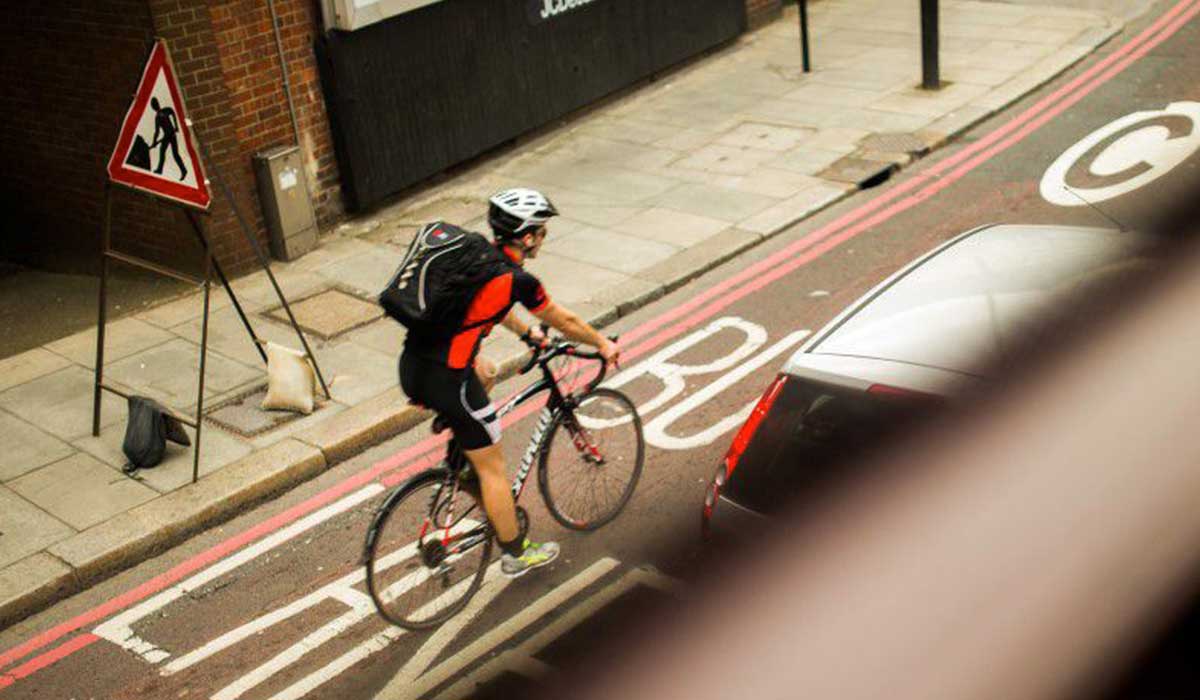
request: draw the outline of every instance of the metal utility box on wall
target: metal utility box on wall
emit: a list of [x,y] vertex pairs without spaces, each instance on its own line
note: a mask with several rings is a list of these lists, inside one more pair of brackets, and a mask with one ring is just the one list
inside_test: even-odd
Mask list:
[[317,243],[317,229],[315,217],[303,167],[300,149],[296,146],[283,146],[259,153],[254,158],[254,166],[264,218],[268,229],[272,256],[283,261],[294,260],[315,248]]

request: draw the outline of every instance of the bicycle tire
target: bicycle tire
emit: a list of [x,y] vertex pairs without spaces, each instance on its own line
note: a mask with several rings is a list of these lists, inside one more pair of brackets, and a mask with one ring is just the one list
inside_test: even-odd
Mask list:
[[[482,537],[482,541],[468,548],[462,557],[444,556],[438,561],[441,538],[436,536],[444,532],[440,526],[424,533],[420,523],[428,522],[435,509],[445,513],[446,501],[442,491],[452,480],[449,469],[437,468],[412,477],[389,495],[376,514],[367,535],[365,563],[367,589],[380,615],[391,623],[410,630],[428,629],[439,625],[460,611],[478,591],[491,558],[493,535],[481,505],[469,491],[457,490],[451,532],[458,536],[470,532],[472,537]],[[449,575],[457,568],[464,576],[450,584]],[[434,594],[428,599],[421,597],[427,589]],[[412,554],[405,554],[407,546],[413,546]],[[460,511],[458,504],[459,499],[466,499]],[[475,518],[466,519],[473,511]],[[452,561],[464,565],[451,566]]]
[[[550,514],[563,526],[573,530],[593,531],[609,523],[622,511],[632,496],[643,467],[645,451],[645,444],[641,420],[633,403],[625,394],[603,386],[575,398],[576,409],[564,408],[554,418],[539,447],[539,487]],[[616,466],[628,473],[611,504],[592,513],[580,514],[576,507],[578,499],[571,496],[577,493],[583,480],[571,480],[571,487],[552,484],[556,445],[568,444],[572,451],[561,450],[575,459],[563,458],[563,462],[583,466],[582,476],[590,481],[589,487],[594,495],[596,482],[604,473],[617,471]],[[631,428],[614,436],[604,435],[606,444],[598,447],[604,462],[600,464],[590,463],[585,451],[575,444],[572,421],[585,428],[594,443],[606,420],[615,428],[627,425]],[[599,401],[604,401],[606,411],[620,414],[617,418],[588,417],[589,405]],[[569,440],[556,443],[554,438],[567,430]],[[622,456],[615,447],[632,447],[631,454]],[[585,425],[590,419],[594,425],[591,429]],[[604,467],[603,473],[596,467]],[[586,414],[581,421],[580,413]]]

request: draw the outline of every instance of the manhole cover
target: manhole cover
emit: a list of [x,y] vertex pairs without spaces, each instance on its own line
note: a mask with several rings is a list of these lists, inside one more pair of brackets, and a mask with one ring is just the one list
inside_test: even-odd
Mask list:
[[[250,438],[275,429],[287,423],[306,417],[305,414],[288,411],[269,411],[259,408],[268,390],[265,385],[222,402],[205,411],[205,419],[211,423],[240,436]],[[320,406],[314,406],[314,412],[320,410]]]
[[818,177],[838,182],[848,183],[864,188],[879,184],[886,180],[897,167],[894,162],[873,160],[848,156],[840,159],[818,174]]
[[[382,310],[377,304],[369,302],[342,290],[334,288],[325,290],[290,304],[291,309],[299,326],[304,330],[324,340],[335,338],[349,331],[368,324],[382,316]],[[281,305],[264,312],[268,317],[285,324],[289,323],[288,315]]]
[[864,137],[859,143],[859,147],[864,150],[887,153],[905,153],[922,155],[928,152],[929,148],[925,141],[910,133],[879,133]]

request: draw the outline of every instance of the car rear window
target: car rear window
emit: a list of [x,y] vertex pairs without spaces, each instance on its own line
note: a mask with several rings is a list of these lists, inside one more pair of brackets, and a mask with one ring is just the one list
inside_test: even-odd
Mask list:
[[725,495],[735,502],[759,512],[770,513],[796,498],[809,494],[845,471],[845,465],[905,427],[939,407],[940,399],[926,395],[895,393],[870,393],[790,376],[766,417],[756,432],[724,489]]

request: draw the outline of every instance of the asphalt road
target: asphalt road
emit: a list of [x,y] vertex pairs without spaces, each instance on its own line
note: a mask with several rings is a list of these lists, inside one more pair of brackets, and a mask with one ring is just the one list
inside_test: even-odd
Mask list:
[[[615,324],[627,353],[624,372],[613,379],[642,406],[649,448],[641,482],[624,515],[593,535],[567,532],[550,519],[534,487],[521,500],[532,514],[534,538],[559,540],[565,550],[558,564],[510,583],[491,575],[471,608],[435,632],[397,634],[362,603],[359,559],[366,526],[386,487],[426,463],[437,448],[423,427],[382,444],[286,495],[0,633],[0,698],[312,698],[431,697],[491,677],[486,693],[503,698],[546,671],[608,657],[594,642],[623,622],[657,618],[650,603],[680,604],[681,580],[712,571],[697,564],[698,516],[705,486],[743,415],[793,348],[868,289],[917,255],[965,230],[991,221],[1110,226],[1107,216],[1135,229],[1200,183],[1200,118],[1186,116],[1200,105],[1200,20],[1164,27],[1173,34],[1138,35],[1177,3],[1165,3],[1069,73],[878,188],[861,193]],[[529,417],[505,428],[510,457],[515,463],[535,421]],[[667,365],[685,368],[683,390],[660,397]],[[1100,207],[1047,201],[1075,196],[1056,185],[1063,183]],[[529,380],[520,377],[497,388],[496,397],[508,396]]]

